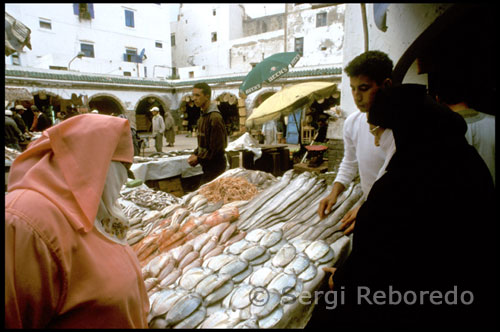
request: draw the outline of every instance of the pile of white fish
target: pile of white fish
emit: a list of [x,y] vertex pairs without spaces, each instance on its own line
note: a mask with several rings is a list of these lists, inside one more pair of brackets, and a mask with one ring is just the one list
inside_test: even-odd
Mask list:
[[135,190],[131,190],[121,195],[122,198],[131,201],[139,206],[148,208],[154,210],[161,210],[167,206],[179,203],[180,199],[175,196],[165,192],[161,191],[157,191],[153,189],[141,187]]
[[[352,183],[339,198],[328,217],[321,221],[317,215],[317,208],[320,200],[330,193],[331,187],[317,175],[307,172],[297,174],[292,169],[279,178],[264,172],[241,169],[232,169],[219,176],[242,176],[259,189],[259,194],[249,201],[235,201],[225,205],[221,202],[213,204],[197,191],[186,195],[177,201],[139,206],[141,190],[133,194],[129,192],[121,199],[136,198],[124,209],[131,220],[131,229],[128,234],[128,240],[138,255],[150,300],[149,325],[154,328],[253,328],[304,327],[312,308],[294,301],[302,291],[315,291],[325,275],[321,267],[331,266],[343,260],[350,240],[339,229],[339,221],[361,197],[360,185]],[[149,200],[157,198],[145,190]]]
[[[295,312],[302,309],[296,300],[302,291],[317,288],[318,278],[323,276],[320,267],[333,265],[343,253],[342,250],[349,240],[345,236],[337,251],[323,241],[296,240],[288,243],[281,230],[254,229],[238,241],[227,242],[222,253],[209,257],[205,256],[201,265],[190,268],[184,267],[183,273],[171,273],[150,294],[150,312],[148,319],[151,328],[261,328],[286,327]],[[160,258],[149,263],[142,271],[150,274],[167,258]],[[169,262],[163,269],[173,270]],[[185,250],[178,249],[179,254]],[[160,274],[164,271],[154,272]]]

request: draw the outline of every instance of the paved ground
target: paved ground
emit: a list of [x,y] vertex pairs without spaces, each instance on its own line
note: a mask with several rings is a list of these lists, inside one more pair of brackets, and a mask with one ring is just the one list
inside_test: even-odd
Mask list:
[[[163,147],[162,152],[166,152],[170,151],[190,149],[195,149],[197,146],[197,137],[186,137],[186,134],[177,134],[175,140],[174,147],[167,147],[165,137],[163,140],[164,144]],[[154,141],[154,139],[150,138],[148,146],[144,150],[144,156],[149,156],[156,152]],[[297,149],[299,145],[287,144],[290,150]],[[141,156],[143,155],[143,151],[141,149]],[[142,137],[146,135],[138,134]]]

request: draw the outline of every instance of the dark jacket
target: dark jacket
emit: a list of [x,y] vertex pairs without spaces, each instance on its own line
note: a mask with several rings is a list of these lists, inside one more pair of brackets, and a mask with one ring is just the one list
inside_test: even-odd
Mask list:
[[224,121],[221,114],[214,103],[211,104],[208,110],[202,114],[197,123],[198,129],[198,146],[193,153],[197,156],[199,161],[204,171],[212,169],[216,169],[220,168],[222,162],[225,169],[225,149],[227,146],[227,135]]
[[[387,167],[387,171],[374,185],[357,215],[352,254],[337,276],[337,286],[359,292],[359,286],[369,287],[371,294],[381,289],[388,298],[389,287],[403,294],[413,292],[419,297],[415,304],[390,305],[387,300],[385,305],[353,305],[354,301],[343,309],[347,316],[353,317],[357,326],[375,328],[466,328],[490,326],[495,316],[496,262],[493,236],[497,221],[494,217],[494,187],[488,169],[474,148],[468,144],[464,136],[467,129],[465,121],[457,114],[428,96],[423,86],[405,85],[384,91],[379,91],[367,118],[371,124],[392,129],[396,145],[396,151]],[[443,296],[457,287],[458,305],[447,304]],[[460,299],[462,292],[472,292],[474,299],[473,304],[465,305]],[[436,290],[442,295],[441,305],[435,305],[428,295]],[[428,292],[423,301],[419,300],[421,292]],[[354,299],[355,292],[348,292],[347,297]]]
[[22,134],[18,127],[16,123],[11,117],[7,116],[5,116],[5,130],[4,128],[5,136],[5,145],[10,147],[14,146],[18,144],[22,138]]
[[50,118],[45,114],[42,112],[38,118],[38,119],[37,125],[34,131],[38,131],[39,132],[43,131],[48,128],[52,126],[52,122]]

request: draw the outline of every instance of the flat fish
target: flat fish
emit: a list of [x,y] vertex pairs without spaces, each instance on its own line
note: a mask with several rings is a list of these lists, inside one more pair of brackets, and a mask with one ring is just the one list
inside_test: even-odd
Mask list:
[[213,271],[205,268],[199,267],[190,270],[183,274],[179,281],[179,286],[183,288],[183,289],[190,290],[200,283],[202,280],[208,276],[213,273]]
[[158,276],[158,279],[162,280],[169,274],[170,274],[175,267],[175,261],[172,257],[172,259],[168,260],[165,266],[163,267]]
[[321,258],[316,261],[319,264],[325,264],[331,262],[335,257],[335,252],[330,246],[330,248],[327,254]]
[[317,273],[317,268],[314,263],[310,263],[308,267],[300,274],[299,273],[298,278],[305,282],[309,281],[316,277]]
[[213,236],[217,238],[217,240],[218,242],[221,235],[230,225],[230,223],[228,222],[224,222],[222,223],[212,227],[208,232],[211,236]]
[[199,252],[195,251],[191,251],[181,260],[178,266],[179,270],[180,268],[181,270],[192,262],[200,256]]
[[282,247],[288,243],[285,238],[282,238],[278,243],[273,246],[268,248],[268,252],[272,254],[276,254]]
[[202,298],[197,294],[193,293],[189,293],[174,304],[174,305],[169,311],[166,317],[166,322],[167,320],[168,325],[172,325],[176,324],[184,319],[190,315],[200,306],[202,302]]
[[251,247],[247,249],[244,250],[240,255],[241,258],[247,260],[247,261],[251,261],[262,255],[266,252],[266,248],[262,246],[258,245],[257,246]]
[[266,251],[264,254],[256,258],[251,261],[250,260],[250,265],[254,266],[255,265],[259,265],[263,264],[269,260],[270,260],[271,256],[271,254],[270,254]]
[[192,269],[197,267],[201,267],[202,263],[203,262],[201,258],[197,258],[182,269],[182,274],[184,274],[188,271]]
[[224,251],[235,255],[239,255],[246,249],[254,245],[253,243],[248,241],[244,239],[242,239],[234,243],[227,247]]
[[248,267],[249,263],[245,260],[239,258],[223,266],[218,272],[223,273],[231,275],[232,277],[240,273],[246,269]]
[[206,307],[200,306],[197,310],[187,317],[174,326],[172,327],[175,329],[192,329],[196,328],[206,317],[207,313]]
[[260,245],[269,248],[273,246],[279,242],[282,239],[283,235],[283,231],[281,229],[277,230],[271,231],[263,236],[260,241]]
[[222,267],[231,262],[239,258],[237,256],[229,254],[220,254],[209,258],[203,262],[202,266],[208,267],[214,271],[219,271]]
[[153,319],[149,325],[150,328],[157,329],[163,329],[167,328],[168,325],[166,320],[163,318],[158,317],[158,318]]
[[266,287],[270,282],[278,273],[277,271],[269,267],[262,267],[253,273],[249,280],[250,284],[251,284],[256,287]]
[[284,272],[286,273],[298,275],[304,271],[309,265],[310,264],[310,260],[307,255],[306,255],[302,253],[298,253],[292,261],[285,267]]
[[258,228],[247,233],[246,237],[245,235],[245,240],[253,242],[259,242],[263,236],[267,234],[269,230]]
[[266,317],[259,320],[258,322],[259,328],[264,329],[266,329],[271,328],[275,326],[280,322],[283,317],[284,313],[282,307],[278,306],[273,312]]
[[164,289],[159,292],[160,294],[156,297],[154,303],[153,301],[150,316],[153,317],[159,316],[168,312],[178,300],[187,295],[187,292],[182,290]]
[[277,291],[278,293],[282,295],[290,291],[295,285],[297,281],[297,277],[295,275],[282,272],[280,272],[277,276],[273,278],[269,284],[268,283],[267,289],[271,290],[273,289]]
[[225,243],[223,243],[227,246],[232,245],[232,244],[241,240],[245,237],[247,233],[244,230],[243,232],[237,233],[238,234],[234,233],[233,232],[233,236]]
[[233,282],[237,283],[241,282],[251,274],[252,274],[253,270],[253,267],[250,265],[244,270],[232,278]]
[[160,282],[160,286],[161,288],[165,288],[172,284],[181,276],[182,272],[182,271],[178,269],[175,269],[169,274]]
[[210,251],[216,247],[218,243],[218,239],[216,237],[212,236],[208,242],[204,245],[200,251],[200,256],[203,257]]
[[226,243],[231,237],[237,229],[237,228],[236,224],[231,224],[226,228],[220,236],[219,241],[220,244]]
[[148,278],[144,280],[144,283],[148,292],[155,286],[159,283],[159,279],[157,278]]
[[251,285],[247,284],[240,284],[235,290],[231,297],[230,302],[231,307],[234,309],[243,309],[249,305],[250,305],[250,294],[254,289],[255,288]]
[[252,317],[263,318],[267,316],[273,312],[280,304],[281,300],[281,295],[273,291],[266,293],[258,293],[252,301],[250,308],[250,310]]
[[227,296],[234,288],[234,283],[230,280],[224,283],[224,284],[214,291],[205,297],[204,301],[204,306],[209,306],[219,301]]
[[326,242],[321,240],[316,240],[318,241],[313,241],[304,251],[312,261],[316,261],[324,256],[328,253],[331,248],[330,247]]
[[220,274],[213,274],[202,280],[196,287],[196,293],[200,294],[203,297],[205,297],[221,286],[227,281],[232,278],[231,277],[231,276],[227,274],[222,274],[218,273]]
[[279,250],[273,258],[272,260],[272,264],[276,267],[283,267],[290,263],[294,258],[296,254],[296,250],[294,246],[290,244],[286,244]]
[[210,240],[211,236],[208,233],[204,233],[199,235],[192,241],[193,249],[195,251],[200,251],[203,246]]
[[313,241],[297,238],[289,242],[295,246],[298,252],[304,252],[304,251],[312,242]]

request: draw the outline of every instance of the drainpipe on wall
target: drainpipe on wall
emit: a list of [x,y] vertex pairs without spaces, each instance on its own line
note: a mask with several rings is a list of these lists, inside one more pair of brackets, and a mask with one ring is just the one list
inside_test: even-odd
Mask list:
[[284,52],[287,52],[287,23],[288,9],[288,5],[285,2],[284,24]]
[[362,19],[364,35],[364,40],[365,52],[369,50],[369,46],[368,29],[367,22],[366,7],[365,3],[360,3],[361,9]]

